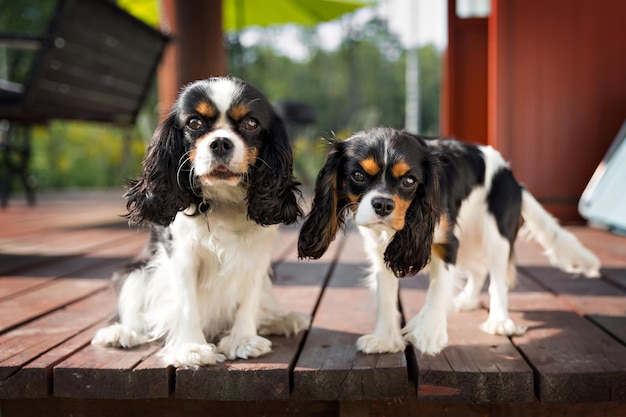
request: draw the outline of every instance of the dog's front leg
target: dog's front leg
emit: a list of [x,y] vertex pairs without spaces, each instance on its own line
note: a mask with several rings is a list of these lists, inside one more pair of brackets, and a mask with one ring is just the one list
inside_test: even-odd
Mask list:
[[372,334],[361,336],[357,341],[357,348],[365,353],[378,353],[399,352],[404,350],[405,344],[400,331],[399,314],[397,303],[399,281],[388,268],[383,266],[379,268],[377,264],[374,274],[376,279],[378,309],[375,328]]
[[[183,254],[176,262],[172,262],[167,266],[171,268],[161,268],[169,273],[172,280],[171,290],[176,308],[168,310],[172,312],[166,320],[168,328],[163,330],[167,333],[164,354],[166,362],[175,366],[193,366],[212,365],[225,360],[225,356],[217,352],[216,345],[207,342],[202,327],[198,302],[198,280],[199,266],[197,262],[193,262],[192,258]],[[183,266],[180,270],[176,271],[173,265]]]
[[403,330],[405,340],[413,345],[424,354],[438,354],[447,344],[447,310],[452,297],[454,287],[455,269],[454,265],[445,263],[433,252],[431,263],[429,288],[424,306],[418,314],[410,320]]
[[254,272],[253,279],[250,286],[242,290],[243,297],[241,300],[236,312],[233,325],[229,333],[220,340],[218,347],[219,352],[223,353],[228,359],[233,359],[240,358],[245,359],[253,357],[258,357],[271,351],[271,341],[257,334],[257,319],[259,315],[259,310],[261,293],[262,281],[268,268],[260,268]]

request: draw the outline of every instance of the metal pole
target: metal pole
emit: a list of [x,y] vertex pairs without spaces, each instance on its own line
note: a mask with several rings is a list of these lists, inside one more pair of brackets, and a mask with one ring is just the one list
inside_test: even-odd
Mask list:
[[[405,104],[405,129],[410,132],[415,133],[419,133],[420,125],[420,114],[419,101],[420,97],[419,84],[419,43],[417,40],[417,29],[415,25],[410,26],[409,46],[406,53],[405,80],[406,101]],[[408,12],[413,22],[417,22],[419,0],[408,0]]]
[[406,55],[406,64],[405,73],[406,91],[405,114],[405,129],[408,131],[416,134],[419,133],[420,123],[420,112],[419,99],[420,95],[419,88],[419,52],[417,47],[413,47],[407,50]]

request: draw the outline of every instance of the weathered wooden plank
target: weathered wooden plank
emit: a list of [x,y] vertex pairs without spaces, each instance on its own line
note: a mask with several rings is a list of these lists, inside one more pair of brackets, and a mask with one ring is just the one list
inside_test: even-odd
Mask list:
[[29,255],[52,256],[57,256],[83,254],[89,251],[118,240],[124,239],[128,232],[124,230],[106,229],[100,229],[94,228],[92,229],[70,230],[66,229],[54,231],[46,234],[44,239],[39,236],[33,236],[23,240],[0,243],[0,251],[5,253]]
[[210,401],[179,399],[175,398],[144,400],[77,399],[61,398],[30,400],[6,400],[2,402],[2,417],[47,417],[88,416],[121,417],[155,416],[164,417],[200,417],[209,416],[213,417],[258,416],[283,417],[293,416],[302,417],[332,417],[339,416],[339,404],[335,402],[281,401]]
[[0,300],[7,297],[16,295],[17,294],[28,289],[41,285],[49,281],[51,278],[36,277],[26,276],[21,277],[13,277],[9,278],[5,277],[0,277]]
[[40,285],[50,280],[61,277],[76,276],[81,272],[102,262],[102,260],[94,258],[78,256],[62,256],[53,259],[49,262],[42,265],[37,264],[32,267],[23,269],[13,275],[9,276],[0,277],[0,299],[4,298]]
[[50,261],[50,258],[43,257],[38,255],[16,255],[12,254],[0,253],[0,275],[5,275],[14,271],[38,264],[43,264]]
[[160,350],[160,346],[157,342],[140,346],[133,349],[119,349],[93,345],[88,345],[54,367],[53,372],[53,395],[59,397],[112,399],[155,398],[169,397],[171,369],[161,365],[154,367],[146,366],[141,368],[137,367]]
[[[269,337],[273,345],[272,352],[259,358],[244,360],[229,361],[215,366],[192,369],[181,368],[176,371],[176,381],[175,394],[177,398],[216,400],[237,400],[288,399],[290,394],[290,374],[304,336],[302,333],[296,337],[287,338],[274,336]],[[316,261],[306,262],[298,262],[295,244],[289,246],[289,252],[284,260],[276,266],[273,292],[286,311],[298,311],[312,314],[320,295],[322,287],[340,247],[341,237],[331,247],[325,256]],[[290,234],[292,239],[298,238],[295,231]],[[274,254],[280,256],[280,250]]]
[[580,314],[584,315],[617,338],[626,345],[626,291],[619,288],[601,279],[587,279],[583,277],[576,277],[553,268],[545,267],[529,267],[523,269],[525,275],[533,279],[540,285],[548,288],[553,292],[564,302]]
[[219,400],[239,400],[246,401],[255,400],[288,399],[290,394],[289,373],[299,347],[303,334],[290,338],[275,336],[269,337],[272,342],[272,352],[258,358],[230,361],[210,367],[190,368],[180,368],[176,370],[176,379],[175,394],[176,398]]
[[137,256],[145,245],[148,237],[147,231],[130,229],[123,234],[123,238],[110,242],[105,245],[101,245],[93,249],[86,252],[83,256],[90,258],[94,258],[110,262],[111,260],[120,261],[117,263],[125,262]]
[[[125,246],[130,238],[133,243],[133,248],[137,246],[135,237],[129,237],[128,232],[122,230],[104,231],[94,229],[78,232],[71,232],[63,230],[43,236],[36,236],[18,241],[0,243],[0,259],[0,275],[11,276],[24,273],[29,269],[33,268],[44,269],[61,260],[65,261],[66,257],[83,255],[95,253],[100,250],[120,246]],[[128,256],[127,252],[124,256]]]
[[359,336],[373,331],[375,322],[375,294],[360,284],[366,274],[361,238],[356,232],[349,232],[346,236],[346,243],[322,297],[301,354],[294,370],[294,398],[306,400],[356,400],[403,397],[409,394],[409,384],[407,376],[407,363],[404,353],[367,355],[356,351],[356,342]]
[[478,404],[458,402],[422,401],[415,399],[402,399],[352,402],[328,401],[213,401],[187,400],[174,398],[143,400],[75,399],[50,397],[52,398],[34,400],[2,400],[3,417],[52,417],[83,416],[128,417],[146,416],[175,417],[185,416],[196,417],[266,416],[277,417],[334,417],[343,416],[346,408],[353,407],[362,413],[353,415],[377,417],[413,417],[417,416],[440,417],[615,417],[626,417],[626,403],[572,404],[545,405],[538,402],[521,404],[517,403]]
[[145,234],[134,234],[122,240],[111,242],[111,246],[101,247],[83,256],[68,256],[50,257],[50,261],[41,263],[34,262],[32,266],[25,267],[10,275],[0,277],[0,300],[34,288],[40,286],[53,279],[67,277],[92,278],[108,278],[115,269],[131,259],[129,255],[137,255],[143,246],[145,239]]
[[536,374],[535,378],[539,399],[544,403],[625,401],[626,397],[626,348],[598,327],[569,309],[567,305],[540,287],[522,271],[518,276],[518,285],[510,295],[509,300],[513,319],[529,327],[525,335],[512,338],[513,342],[531,364]]
[[96,328],[102,325],[102,320],[85,330],[66,340],[48,351],[44,351],[47,343],[41,343],[36,347],[44,353],[19,368],[5,380],[0,382],[0,398],[41,398],[49,396],[52,392],[52,369],[54,365],[90,343]]
[[[52,230],[70,227],[74,228],[87,225],[120,223],[120,219],[115,217],[125,213],[124,204],[119,196],[110,195],[98,196],[84,191],[85,196],[77,202],[70,198],[66,200],[56,200],[46,201],[34,207],[25,207],[11,206],[2,211],[3,217],[2,228],[0,228],[0,242],[4,243],[13,240],[19,240],[48,232]],[[90,200],[90,196],[95,197]]]
[[12,298],[5,299],[0,302],[0,333],[8,329],[35,318],[92,294],[107,287],[108,282],[104,280],[86,279],[58,279]]
[[349,402],[333,401],[214,401],[186,400],[173,398],[148,400],[113,400],[53,398],[33,400],[3,400],[2,405],[3,417],[52,417],[83,416],[128,417],[146,416],[175,417],[185,416],[200,417],[262,416],[281,417],[293,416],[302,417],[336,417],[345,415],[346,408],[355,408],[362,413],[353,415],[379,417],[391,416],[396,417],[413,417],[417,416],[440,417],[620,417],[626,416],[626,404],[621,403],[543,405],[538,402],[521,404],[517,403],[477,404],[456,402],[422,401],[415,399],[403,399]]
[[[417,361],[417,368],[414,377],[418,384],[418,398],[423,400],[462,401],[475,403],[508,402],[530,402],[534,400],[533,372],[526,362],[507,337],[490,335],[479,330],[479,325],[487,319],[488,313],[483,309],[466,312],[450,312],[448,316],[448,346],[438,355],[423,355],[412,346],[406,348],[411,350]],[[406,278],[401,281],[400,299],[406,322],[416,315],[424,304],[428,285],[428,277],[424,273],[414,277]]]
[[626,267],[614,268],[610,267],[606,267],[601,269],[602,276],[613,283],[626,290]]
[[110,317],[111,310],[109,306],[113,303],[114,297],[111,291],[102,291],[90,297],[69,305],[65,308],[53,312],[27,324],[19,327],[0,336],[0,381],[4,380],[18,372],[21,367],[29,363],[94,324]]

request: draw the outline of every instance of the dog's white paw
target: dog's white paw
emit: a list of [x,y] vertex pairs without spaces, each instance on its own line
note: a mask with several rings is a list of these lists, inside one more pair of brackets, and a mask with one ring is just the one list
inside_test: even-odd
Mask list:
[[403,339],[399,334],[395,336],[382,336],[375,334],[368,334],[360,337],[357,341],[357,349],[367,354],[384,353],[391,353],[400,352],[405,349],[405,343]]
[[447,345],[448,339],[445,318],[443,321],[427,320],[423,319],[421,314],[417,315],[405,327],[402,331],[404,335],[404,340],[409,343],[413,344],[422,354],[431,355],[437,355]]
[[263,336],[268,335],[281,335],[290,336],[297,335],[300,331],[308,329],[311,319],[310,315],[298,312],[290,312],[290,313],[283,315],[267,324],[261,325],[258,331],[258,334]]
[[169,364],[178,367],[185,366],[194,367],[208,365],[215,365],[216,363],[223,362],[226,358],[225,356],[217,352],[215,344],[203,343],[185,343],[167,349],[164,353],[164,360]]
[[502,320],[494,319],[489,319],[480,325],[480,329],[485,332],[490,334],[508,336],[520,336],[524,334],[528,327],[522,325],[518,325],[513,322],[510,318]]
[[261,336],[251,336],[240,338],[234,338],[230,335],[227,335],[220,340],[218,347],[219,352],[223,353],[227,358],[232,360],[238,358],[246,359],[260,356],[271,351],[271,341]]
[[480,308],[480,298],[475,298],[470,296],[464,292],[461,292],[453,298],[453,305],[457,311],[468,311],[475,310]]
[[139,333],[119,323],[114,324],[97,331],[91,342],[91,344],[114,347],[131,348],[147,342],[147,338]]

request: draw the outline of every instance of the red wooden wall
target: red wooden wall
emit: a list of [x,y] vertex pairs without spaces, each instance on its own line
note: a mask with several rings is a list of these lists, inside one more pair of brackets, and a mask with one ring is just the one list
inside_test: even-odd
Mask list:
[[[478,63],[466,63],[473,60],[484,61],[486,56],[487,89],[471,92],[487,100],[486,119],[474,106],[475,100],[467,98],[467,91],[459,91],[460,85],[481,85],[484,74],[457,75],[455,79],[446,76],[446,83],[451,80],[444,90],[443,132],[455,134],[463,140],[483,142],[470,136],[486,126],[487,143],[499,149],[511,163],[516,175],[549,210],[563,221],[578,221],[577,202],[595,168],[602,158],[626,116],[626,0],[492,0],[486,29],[487,42],[470,42],[476,35],[466,35],[465,22],[455,18],[450,20],[447,74],[481,67]],[[482,118],[483,126],[470,128],[464,120],[467,114]],[[449,1],[450,12],[454,13],[454,0]],[[467,79],[459,85],[458,78]]]
[[487,87],[488,83],[487,72],[487,18],[478,18],[458,19],[455,12],[454,0],[449,0],[448,11],[448,49],[445,56],[441,117],[441,135],[448,137],[453,137],[469,142],[487,144]]
[[162,0],[161,29],[172,37],[159,68],[158,80],[159,100],[159,111],[163,120],[176,99],[182,86],[193,81],[210,77],[226,75],[226,53],[223,38],[221,1],[191,0],[178,1],[172,0]]

